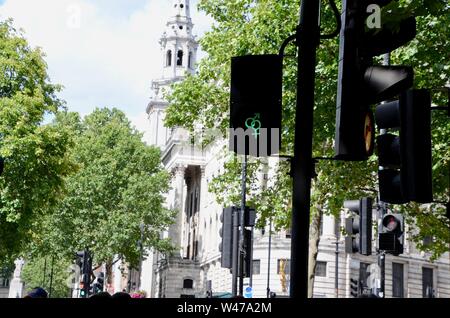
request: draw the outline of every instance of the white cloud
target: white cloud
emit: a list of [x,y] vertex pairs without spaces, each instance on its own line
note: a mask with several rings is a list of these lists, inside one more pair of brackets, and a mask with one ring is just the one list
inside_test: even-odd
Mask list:
[[[171,0],[10,0],[6,0],[0,7],[0,19],[12,17],[17,28],[23,28],[26,37],[32,46],[40,46],[47,55],[46,60],[49,66],[49,74],[54,83],[64,84],[65,89],[60,96],[65,99],[70,110],[77,111],[84,115],[90,112],[96,107],[116,107],[124,111],[138,129],[143,130],[146,126],[145,109],[149,100],[151,80],[160,77],[162,69],[162,56],[158,42],[167,21],[171,7]],[[211,26],[211,19],[195,11],[198,0],[191,2],[191,14],[195,25],[194,33],[201,35]]]

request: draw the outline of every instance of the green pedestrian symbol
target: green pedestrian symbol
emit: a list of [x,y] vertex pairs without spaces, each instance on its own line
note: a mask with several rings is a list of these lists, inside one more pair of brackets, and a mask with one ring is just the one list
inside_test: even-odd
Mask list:
[[260,134],[260,130],[262,125],[260,120],[260,115],[259,113],[255,113],[255,116],[247,119],[245,123],[246,128],[249,129],[249,128],[253,129],[253,135],[256,139]]

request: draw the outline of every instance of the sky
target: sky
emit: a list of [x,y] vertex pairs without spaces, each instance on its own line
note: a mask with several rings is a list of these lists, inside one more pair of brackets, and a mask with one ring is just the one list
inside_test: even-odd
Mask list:
[[[172,7],[172,0],[0,0],[0,19],[13,18],[15,27],[23,29],[25,37],[32,47],[40,46],[46,55],[45,59],[48,65],[48,71],[51,81],[56,84],[62,84],[65,88],[58,96],[65,100],[70,111],[77,111],[83,116],[88,114],[98,107],[115,107],[125,112],[136,128],[145,133],[144,140],[148,141],[148,123],[145,111],[151,95],[150,85],[152,79],[160,78],[162,71],[162,53],[158,42],[163,32]],[[212,26],[211,18],[197,11],[198,0],[191,0],[191,15],[194,25],[193,33],[200,37]],[[198,57],[202,59],[205,55],[201,50]]]

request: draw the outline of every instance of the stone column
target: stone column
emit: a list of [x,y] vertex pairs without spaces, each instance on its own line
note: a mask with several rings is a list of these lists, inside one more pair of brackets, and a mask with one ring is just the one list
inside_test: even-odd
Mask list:
[[336,231],[335,233],[336,227],[336,221],[334,216],[324,214],[323,217],[323,229],[322,238],[334,241],[336,240]]
[[174,204],[173,208],[178,212],[175,218],[175,223],[170,226],[169,231],[169,236],[176,247],[179,251],[179,253],[175,253],[175,256],[182,257],[182,244],[183,222],[184,209],[185,191],[185,171],[187,167],[183,165],[177,165],[173,170],[175,180],[174,193]]
[[200,167],[201,174],[201,178],[199,194],[199,200],[198,223],[198,228],[197,226],[198,231],[197,236],[199,239],[198,249],[199,251],[199,258],[204,260],[204,256],[201,250],[205,250],[206,255],[208,253],[208,249],[207,239],[208,241],[206,230],[204,227],[206,221],[207,213],[208,209],[206,209],[207,202],[206,197],[207,199],[207,191],[208,191],[205,173],[205,165]]

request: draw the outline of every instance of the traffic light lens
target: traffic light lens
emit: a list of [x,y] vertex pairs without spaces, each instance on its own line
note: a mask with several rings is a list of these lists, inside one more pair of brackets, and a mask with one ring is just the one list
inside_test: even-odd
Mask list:
[[385,222],[385,226],[388,230],[393,231],[397,228],[398,224],[398,223],[395,217],[391,216],[390,216],[386,218],[384,224]]
[[368,112],[365,117],[364,136],[366,152],[369,157],[373,152],[374,142],[374,129],[372,113]]

